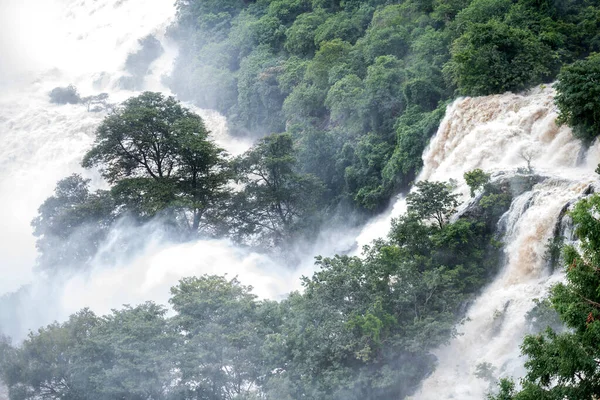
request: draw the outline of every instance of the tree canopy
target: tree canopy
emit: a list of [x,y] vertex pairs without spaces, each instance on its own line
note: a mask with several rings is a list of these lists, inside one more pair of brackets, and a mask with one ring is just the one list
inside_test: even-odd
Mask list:
[[560,112],[558,122],[566,124],[572,127],[575,135],[586,141],[590,142],[600,135],[600,53],[594,53],[585,59],[564,67],[559,75],[559,81],[556,85],[557,93],[555,100]]
[[159,93],[145,92],[139,96],[127,100],[120,109],[106,117],[98,128],[94,144],[84,157],[82,164],[85,168],[98,167],[106,180],[114,185],[111,191],[116,200],[123,208],[137,216],[151,217],[165,210],[174,209],[181,211],[177,216],[192,232],[196,232],[200,227],[206,212],[222,197],[228,176],[224,166],[224,152],[207,137],[209,133],[200,117],[182,106],[172,97],[166,98]]
[[[481,219],[465,217],[438,227],[410,212],[395,221],[388,237],[376,241],[359,257],[340,255],[316,260],[318,270],[312,276],[302,278],[303,291],[291,293],[279,302],[259,300],[253,291],[235,278],[205,276],[184,278],[171,289],[171,314],[162,306],[150,302],[135,306],[126,306],[101,317],[84,308],[64,322],[55,323],[31,333],[20,345],[0,339],[0,379],[8,385],[10,399],[58,398],[187,400],[200,398],[216,400],[251,399],[307,399],[314,400],[406,398],[436,366],[432,350],[446,342],[456,333],[455,324],[462,318],[465,306],[497,271],[501,261],[501,249],[495,245],[495,228],[499,215],[490,214]],[[288,146],[292,139],[284,135],[265,139],[255,150],[266,179],[271,183],[281,179],[282,188],[289,189],[285,180],[303,180],[292,173]],[[448,187],[440,183],[430,186],[430,195],[436,190],[446,193]],[[260,188],[272,192],[274,188]]]

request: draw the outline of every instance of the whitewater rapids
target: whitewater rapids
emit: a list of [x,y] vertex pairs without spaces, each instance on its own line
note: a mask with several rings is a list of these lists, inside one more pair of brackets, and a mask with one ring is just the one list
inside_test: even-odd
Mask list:
[[564,278],[560,267],[554,272],[549,268],[546,247],[561,222],[563,208],[585,195],[598,181],[594,171],[600,160],[600,151],[597,143],[587,150],[578,139],[574,138],[570,129],[556,124],[557,111],[553,101],[555,92],[551,87],[541,86],[525,94],[507,94],[475,98],[458,99],[448,109],[446,115],[423,157],[424,167],[418,179],[454,181],[458,185],[456,190],[466,201],[469,190],[462,177],[463,173],[478,167],[493,174],[509,173],[517,168],[527,169],[527,158],[536,173],[547,178],[543,181],[514,199],[508,212],[503,217],[505,263],[498,276],[483,292],[468,311],[464,323],[458,328],[459,336],[435,352],[439,362],[436,371],[423,382],[421,391],[413,397],[419,400],[459,399],[464,400],[482,400],[494,386],[475,375],[477,366],[483,363],[491,364],[495,378],[524,376],[524,369],[519,347],[527,330],[526,313],[534,307],[533,299],[542,299],[552,285]]

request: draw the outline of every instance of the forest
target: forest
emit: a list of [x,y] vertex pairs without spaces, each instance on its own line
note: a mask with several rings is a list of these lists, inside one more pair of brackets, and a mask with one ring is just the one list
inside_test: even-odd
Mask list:
[[[39,253],[37,268],[46,272],[86,269],[113,227],[124,220],[135,226],[158,220],[174,239],[183,242],[200,238],[226,238],[243,247],[277,256],[284,269],[294,266],[289,256],[295,243],[313,240],[325,226],[345,223],[359,225],[386,208],[397,193],[407,193],[407,212],[395,220],[388,234],[365,247],[361,256],[316,257],[316,273],[302,279],[302,289],[278,301],[261,299],[239,279],[208,275],[184,278],[171,289],[169,306],[149,302],[98,315],[88,309],[35,331],[19,344],[0,336],[0,378],[8,388],[10,399],[204,399],[208,400],[259,399],[405,399],[437,368],[433,350],[453,338],[468,306],[500,270],[504,233],[497,224],[516,196],[512,183],[477,169],[463,175],[472,193],[467,211],[456,216],[460,204],[452,182],[414,181],[422,165],[422,154],[451,101],[459,97],[524,91],[540,84],[555,84],[559,123],[569,125],[578,139],[589,145],[600,135],[600,53],[600,4],[592,0],[176,0],[177,18],[167,33],[181,47],[172,75],[166,80],[177,98],[146,91],[109,108],[81,165],[99,171],[108,188],[92,191],[90,181],[77,173],[57,182],[54,194],[42,203],[32,225]],[[569,211],[580,246],[548,246],[554,268],[565,268],[567,278],[530,312],[531,329],[522,346],[528,375],[521,381],[492,379],[491,399],[592,399],[600,396],[600,213],[600,195],[591,195]],[[232,135],[254,138],[255,144],[242,155],[231,157],[212,140],[204,120],[180,102],[217,110],[226,116]],[[126,62],[134,77],[123,84],[136,87],[149,62],[162,52],[155,40],[146,38]],[[106,96],[81,98],[74,88],[58,88],[49,95],[55,103],[78,103],[106,107]],[[517,175],[522,192],[530,189],[539,179],[531,169]]]

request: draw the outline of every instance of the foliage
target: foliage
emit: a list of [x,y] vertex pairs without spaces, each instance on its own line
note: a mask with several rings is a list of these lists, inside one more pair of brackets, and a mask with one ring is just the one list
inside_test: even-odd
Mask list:
[[261,348],[265,335],[270,333],[268,325],[263,325],[259,317],[259,305],[250,288],[242,285],[235,279],[230,280],[214,276],[205,276],[197,278],[189,278],[181,280],[178,285],[172,288],[170,302],[177,314],[170,322],[173,327],[181,336],[179,346],[172,356],[172,360],[179,370],[180,377],[174,390],[180,398],[207,398],[214,399],[247,398],[255,391],[262,375]]
[[144,77],[146,76],[152,63],[164,53],[164,50],[159,40],[151,35],[150,35],[138,40],[140,48],[138,51],[129,54],[125,63],[125,70],[131,74],[131,76],[121,78],[120,83],[121,87],[131,90],[139,90],[142,86]]
[[65,87],[57,87],[52,90],[49,94],[50,100],[51,103],[60,104],[77,104],[81,102],[81,98],[75,86],[71,85]]
[[470,189],[471,197],[474,197],[476,192],[483,187],[489,182],[490,178],[490,174],[486,173],[480,169],[475,169],[471,171],[465,172],[464,177],[465,180]]
[[243,184],[243,189],[233,197],[230,217],[234,220],[229,224],[235,231],[234,235],[240,239],[253,237],[264,246],[269,247],[291,243],[290,239],[295,235],[310,232],[310,228],[318,226],[312,219],[316,215],[323,191],[323,185],[318,178],[310,174],[302,174],[295,171],[294,165],[296,161],[292,138],[288,133],[264,137],[249,151],[235,160],[238,183]]
[[38,238],[36,246],[40,254],[38,262],[42,268],[69,268],[89,262],[94,256],[101,242],[115,218],[114,208],[114,202],[109,192],[101,190],[94,192],[89,191],[89,180],[84,179],[77,173],[58,182],[53,195],[45,200],[38,210],[38,215],[32,222],[34,236]]
[[408,212],[421,221],[434,220],[440,229],[444,227],[450,215],[454,213],[458,204],[457,195],[451,193],[451,191],[447,183],[440,182],[420,181],[415,184],[417,190],[407,195],[406,199]]
[[559,109],[559,115],[558,122],[572,127],[575,135],[584,140],[590,142],[594,140],[600,133],[600,53],[594,53],[584,60],[578,61],[563,68],[559,76],[559,81],[556,85],[557,93],[555,101]]
[[[196,399],[203,398],[218,400],[268,398],[305,398],[314,400],[404,398],[412,393],[435,366],[432,350],[445,343],[455,334],[455,325],[469,302],[497,270],[501,254],[498,248],[492,245],[496,220],[486,223],[469,216],[441,226],[432,226],[412,212],[395,220],[389,236],[364,249],[363,257],[340,255],[330,258],[317,257],[318,272],[302,279],[303,293],[295,292],[279,302],[259,301],[250,287],[242,285],[236,278],[209,276],[183,278],[171,291],[172,314],[167,314],[165,308],[152,303],[115,310],[101,318],[85,309],[62,324],[56,323],[31,334],[22,344],[15,346],[0,341],[0,377],[9,387],[11,399],[56,398]],[[293,171],[292,139],[286,134],[267,137],[236,162],[256,174],[246,180],[246,188],[255,180],[258,186],[276,185],[259,189],[272,192],[275,199],[297,181],[306,178]],[[73,178],[82,194],[88,182]],[[448,189],[444,184],[432,184],[443,193]]]
[[532,32],[511,26],[505,23],[494,20],[488,22],[471,24],[466,32],[453,43],[452,50],[452,59],[445,67],[445,71],[450,80],[457,86],[460,93],[468,95],[483,95],[491,93],[502,93],[506,91],[520,91],[528,87],[545,81],[550,74],[553,59],[551,49],[544,45]]
[[98,167],[106,180],[114,185],[112,192],[124,209],[140,217],[151,217],[166,209],[175,208],[182,210],[179,216],[192,233],[198,230],[207,211],[222,197],[227,175],[223,168],[223,151],[208,139],[208,132],[201,118],[183,107],[173,98],[165,98],[159,93],[145,92],[139,96],[127,100],[121,109],[106,117],[97,130],[95,143],[84,157],[82,164],[85,168]]
[[[326,186],[326,209],[333,210],[348,203],[356,213],[372,213],[385,207],[394,193],[407,189],[421,165],[421,153],[440,122],[447,102],[456,94],[482,95],[507,91],[518,91],[555,79],[561,65],[573,62],[600,48],[598,5],[590,1],[570,2],[519,0],[406,0],[395,2],[384,0],[324,0],[230,1],[222,3],[194,0],[177,2],[178,18],[171,30],[181,49],[170,84],[179,97],[202,107],[216,108],[228,117],[233,133],[262,137],[274,133],[291,132],[296,148],[304,145],[304,135],[316,131],[325,132],[334,146],[320,152],[330,154],[336,167],[328,169],[332,174],[321,177]],[[298,161],[298,170],[315,170],[314,166],[305,164],[310,157]]]

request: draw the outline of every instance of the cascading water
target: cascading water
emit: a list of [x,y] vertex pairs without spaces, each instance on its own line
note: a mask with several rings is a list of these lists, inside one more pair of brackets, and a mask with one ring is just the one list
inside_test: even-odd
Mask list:
[[[567,127],[558,127],[555,122],[557,114],[553,103],[554,89],[541,86],[524,95],[508,94],[476,98],[459,99],[449,107],[437,133],[423,157],[424,167],[418,179],[452,181],[456,183],[456,190],[466,201],[469,190],[462,177],[465,172],[478,167],[495,175],[511,176],[517,166],[525,169],[529,164],[542,179],[533,189],[515,198],[510,209],[503,218],[505,233],[503,240],[506,262],[498,277],[483,292],[468,311],[464,324],[459,327],[459,335],[446,346],[435,351],[440,363],[433,375],[424,381],[421,391],[413,397],[420,400],[446,399],[484,399],[490,383],[475,376],[477,365],[490,362],[498,376],[520,376],[523,372],[523,360],[519,358],[519,346],[526,331],[525,315],[533,306],[533,299],[544,297],[549,287],[561,279],[560,270],[553,274],[546,266],[546,245],[552,237],[561,212],[566,204],[580,197],[597,180],[593,172],[600,159],[598,145],[586,150]],[[391,213],[367,229],[362,235],[368,238],[384,232],[370,232],[369,229],[378,229],[405,207],[404,199],[400,199]]]

